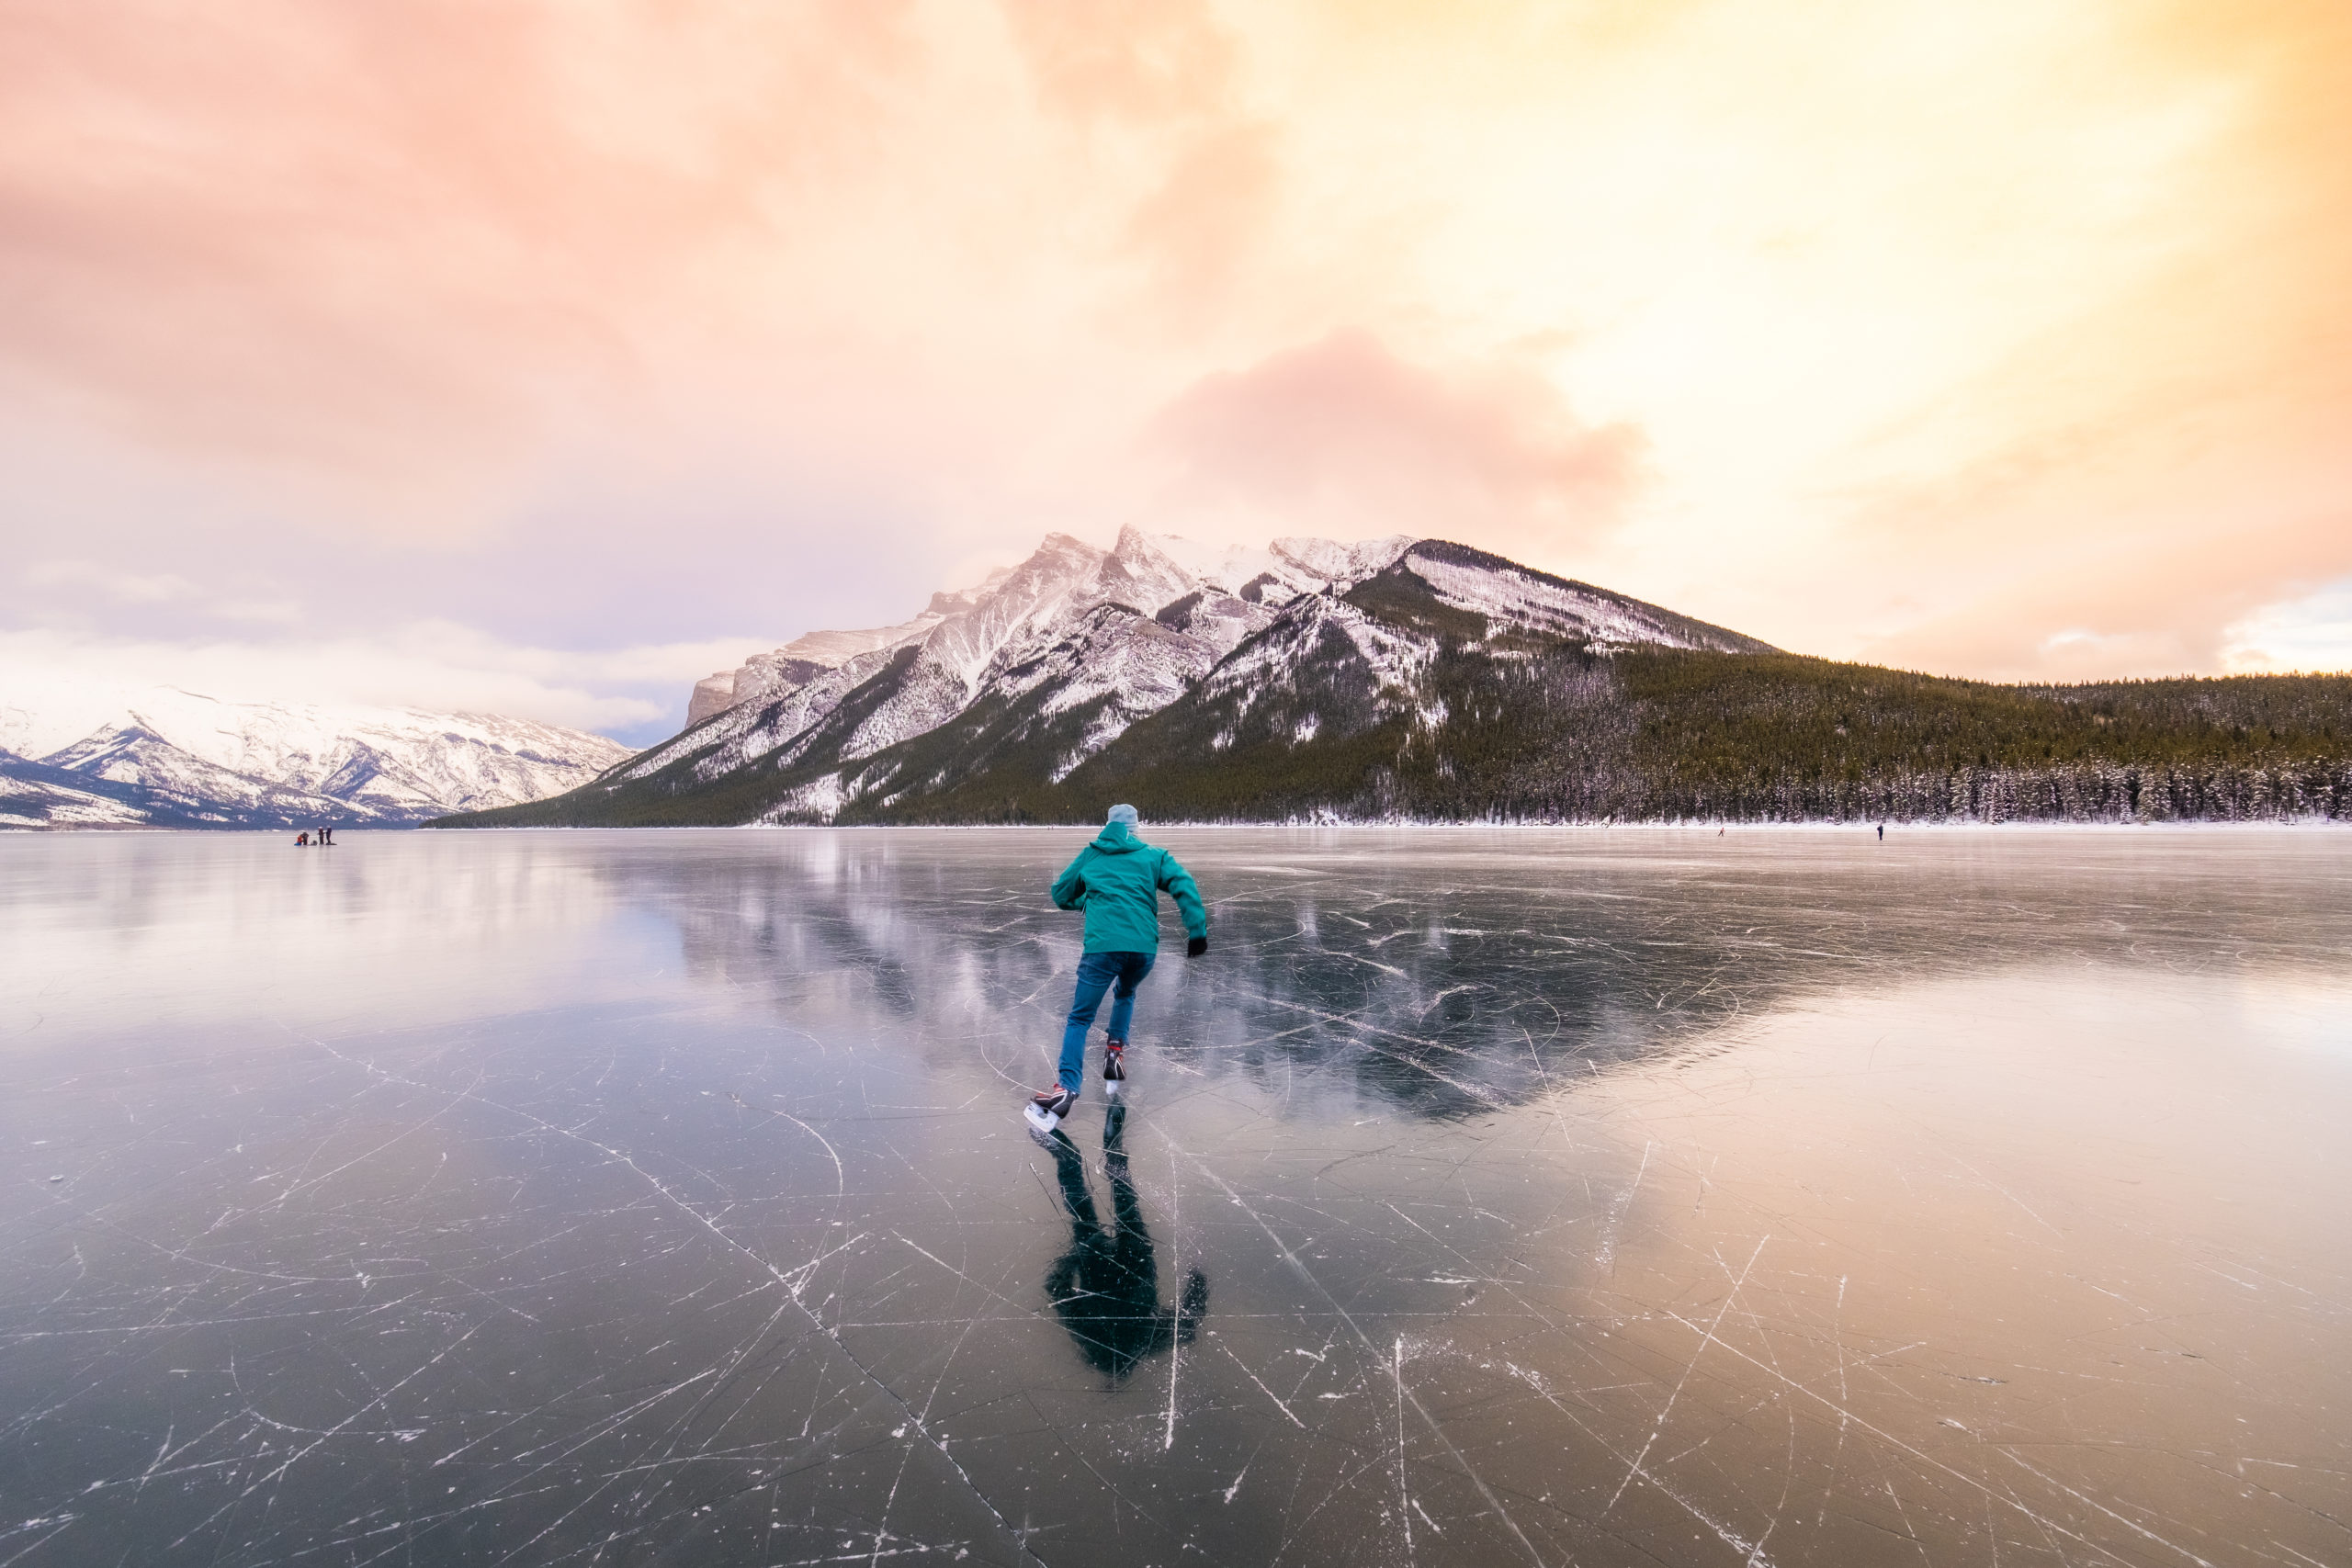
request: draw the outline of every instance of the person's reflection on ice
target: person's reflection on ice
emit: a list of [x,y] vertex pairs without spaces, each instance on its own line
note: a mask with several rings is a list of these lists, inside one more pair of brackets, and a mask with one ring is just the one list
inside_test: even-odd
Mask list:
[[1159,1303],[1154,1247],[1138,1203],[1122,1140],[1125,1106],[1114,1103],[1107,1109],[1104,1134],[1104,1158],[1111,1189],[1114,1224],[1107,1234],[1100,1223],[1080,1150],[1060,1130],[1040,1137],[1056,1157],[1061,1193],[1073,1224],[1070,1249],[1057,1261],[1046,1282],[1049,1300],[1083,1359],[1117,1382],[1125,1381],[1146,1357],[1194,1342],[1209,1293],[1204,1275],[1196,1268],[1188,1271],[1177,1305],[1170,1309]]

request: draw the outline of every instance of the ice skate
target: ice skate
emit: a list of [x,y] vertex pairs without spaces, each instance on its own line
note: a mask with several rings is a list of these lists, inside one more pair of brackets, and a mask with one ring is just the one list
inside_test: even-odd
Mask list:
[[1056,1089],[1036,1093],[1024,1110],[1024,1115],[1032,1127],[1044,1134],[1051,1134],[1075,1107],[1079,1097],[1076,1090]]
[[1102,1072],[1106,1095],[1115,1098],[1121,1091],[1127,1076],[1125,1062],[1125,1041],[1114,1039],[1107,1042]]

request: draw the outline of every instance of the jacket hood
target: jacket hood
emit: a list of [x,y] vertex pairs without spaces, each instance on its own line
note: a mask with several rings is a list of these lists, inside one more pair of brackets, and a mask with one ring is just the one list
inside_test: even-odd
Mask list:
[[1103,853],[1125,853],[1144,847],[1141,840],[1131,837],[1128,825],[1123,822],[1113,822],[1106,825],[1091,842],[1091,847]]

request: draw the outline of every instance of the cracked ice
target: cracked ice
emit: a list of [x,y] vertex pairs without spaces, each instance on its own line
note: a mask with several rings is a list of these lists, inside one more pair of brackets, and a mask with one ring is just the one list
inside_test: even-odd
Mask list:
[[1016,1108],[1048,1072],[1080,933],[1041,892],[1080,835],[1035,830],[368,835],[310,855],[249,836],[53,837],[1,840],[0,1563],[2334,1563],[2352,1560],[2352,1337],[2341,1203],[2352,1163],[2352,836],[2315,830],[1737,831],[1167,829],[1214,905],[1211,954],[1169,953],[1142,991],[1127,1092],[1035,1141]]

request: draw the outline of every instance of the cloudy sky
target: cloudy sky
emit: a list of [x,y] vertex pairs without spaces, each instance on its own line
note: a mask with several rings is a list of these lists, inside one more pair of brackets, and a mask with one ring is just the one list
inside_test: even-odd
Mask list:
[[2352,659],[2352,13],[2340,0],[1433,2],[578,0],[320,5],[313,0],[7,0],[0,35],[0,705],[49,708],[163,681],[232,697],[387,702],[507,711],[649,740],[676,725],[691,679],[812,627],[893,621],[1061,529],[1107,545],[1129,523],[1220,541],[1405,532],[1459,539],[1819,654],[2007,680],[2348,665]]

